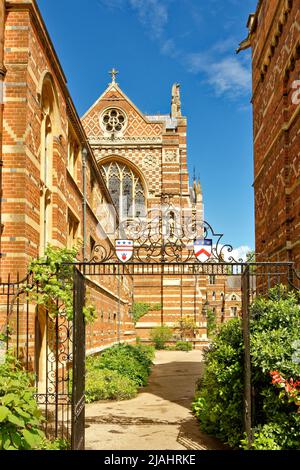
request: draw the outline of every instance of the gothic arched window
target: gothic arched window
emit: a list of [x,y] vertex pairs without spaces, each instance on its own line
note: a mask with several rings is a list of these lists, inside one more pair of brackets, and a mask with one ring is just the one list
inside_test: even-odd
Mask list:
[[146,216],[146,201],[144,189],[140,178],[131,168],[120,162],[113,161],[105,164],[101,167],[102,172],[116,208],[119,210],[119,214],[121,218],[132,217],[142,217]]

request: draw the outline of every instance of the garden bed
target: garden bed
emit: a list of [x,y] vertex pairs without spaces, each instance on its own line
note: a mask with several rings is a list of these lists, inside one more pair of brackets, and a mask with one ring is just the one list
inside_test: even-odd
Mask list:
[[105,350],[100,356],[92,356],[87,359],[86,370],[86,402],[89,403],[102,400],[124,400],[133,398],[137,395],[139,388],[146,385],[151,372],[152,360],[154,357],[154,347],[139,344],[135,346],[127,344],[121,344]]

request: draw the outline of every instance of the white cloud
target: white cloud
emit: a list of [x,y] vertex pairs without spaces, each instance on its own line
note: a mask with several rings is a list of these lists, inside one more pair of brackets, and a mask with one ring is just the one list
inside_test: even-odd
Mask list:
[[121,9],[125,4],[124,0],[99,0],[100,5],[102,4],[103,6],[108,8],[111,9]]
[[159,38],[161,37],[168,22],[168,10],[166,5],[160,0],[128,0],[131,6],[137,13],[140,21],[144,25],[149,29],[150,34],[154,36],[154,38]]
[[[235,56],[234,51],[237,41],[231,36],[215,43],[208,50],[192,53],[185,51],[179,47],[175,38],[168,36],[169,8],[170,0],[97,0],[104,6],[111,9],[121,9],[125,8],[134,11],[150,38],[156,41],[162,54],[176,60],[190,72],[200,76],[214,91],[217,96],[224,95],[231,99],[235,99],[241,96],[247,95],[251,90],[251,76],[250,61],[247,54],[239,57]],[[200,11],[190,8],[191,18]]]
[[172,58],[177,58],[180,53],[180,52],[177,48],[174,40],[172,39],[168,39],[162,43],[161,50],[162,54],[163,54]]
[[237,260],[242,259],[244,260],[242,261],[246,261],[246,257],[249,252],[253,250],[249,247],[250,246],[244,245],[234,249],[233,250],[230,254],[229,252],[229,256],[233,256],[232,257]]
[[158,39],[161,37],[168,22],[168,11],[166,3],[160,0],[98,0],[100,5],[101,5],[112,10],[127,8],[131,8],[137,15],[139,20],[142,24],[148,31],[153,38]]
[[235,97],[248,92],[251,90],[251,73],[250,66],[248,66],[235,56],[227,56],[223,57],[218,60],[208,53],[196,53],[188,55],[186,60],[190,71],[195,74],[200,73],[204,74],[206,76],[205,81],[213,87],[217,96],[223,95],[225,92],[232,97]]

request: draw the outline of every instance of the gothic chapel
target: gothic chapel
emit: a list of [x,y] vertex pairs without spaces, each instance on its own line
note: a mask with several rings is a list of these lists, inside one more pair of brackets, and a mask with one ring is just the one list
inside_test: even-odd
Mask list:
[[[117,70],[111,70],[112,80],[108,87],[81,119],[90,145],[95,155],[102,174],[119,214],[121,222],[125,219],[146,217],[151,220],[156,208],[167,207],[176,224],[182,225],[182,213],[196,212],[198,221],[203,221],[203,202],[201,184],[194,181],[194,186],[190,188],[187,161],[187,118],[182,115],[181,108],[180,85],[174,84],[172,88],[171,113],[163,115],[145,115],[136,107],[121,89],[116,80]],[[197,277],[190,275],[182,275],[177,277],[164,275],[163,279],[159,276],[139,276],[134,279],[133,303],[147,303],[156,308],[148,312],[136,325],[137,335],[142,338],[147,339],[152,328],[163,324],[173,327],[184,317],[192,319],[199,328],[199,333],[195,342],[198,347],[206,340],[206,320],[202,313],[203,305],[207,299],[207,276]],[[217,290],[224,291],[224,278]]]

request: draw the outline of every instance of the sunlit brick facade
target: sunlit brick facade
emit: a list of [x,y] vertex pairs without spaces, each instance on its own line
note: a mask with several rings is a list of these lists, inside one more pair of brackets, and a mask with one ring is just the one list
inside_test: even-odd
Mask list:
[[[112,201],[68,91],[66,79],[38,9],[34,1],[17,1],[1,2],[2,12],[5,5],[4,18],[4,97],[2,130],[2,194],[1,217],[2,224],[1,239],[1,281],[6,282],[9,275],[11,283],[26,276],[30,260],[43,255],[48,244],[58,247],[72,247],[80,243],[78,260],[88,259],[94,245],[98,243],[100,233],[111,232],[102,243],[114,247],[113,231],[108,229],[113,219],[110,208]],[[88,351],[95,352],[120,340],[135,340],[135,330],[129,313],[131,300],[131,277],[118,281],[117,276],[108,276],[104,279],[94,278],[89,280],[87,286],[87,297],[97,310],[97,320],[92,327],[88,327],[87,344]],[[6,320],[7,307],[2,303],[2,325]],[[83,156],[82,148],[87,149],[87,158]],[[35,307],[31,306],[33,318],[36,314]],[[84,173],[86,182],[86,189],[83,183]]]
[[248,20],[249,36],[241,45],[241,49],[252,48],[253,79],[254,148],[254,180],[256,223],[256,243],[257,259],[264,261],[294,261],[299,269],[300,263],[300,69],[300,0],[260,0],[255,13]]
[[[106,90],[85,114],[82,119],[83,125],[109,190],[120,213],[121,220],[131,218],[147,219],[151,222],[157,214],[163,215],[167,226],[172,216],[175,229],[183,224],[184,217],[195,213],[198,222],[203,225],[203,197],[200,183],[194,182],[191,188],[187,162],[187,118],[182,115],[180,89],[179,84],[174,84],[170,95],[171,109],[169,114],[159,115],[144,115],[116,83],[116,71],[112,70],[113,79]],[[240,314],[241,297],[240,286],[229,287],[227,276],[217,276],[213,286],[209,286],[210,276],[196,276],[187,273],[181,276],[141,276],[134,279],[133,301],[138,304],[148,304],[155,307],[142,317],[136,326],[138,336],[147,340],[152,329],[163,324],[172,327],[177,326],[182,319],[190,318],[199,327],[194,341],[197,346],[203,345],[207,339],[207,321],[205,309],[207,305],[214,311],[219,322]],[[160,251],[156,249],[150,257],[149,262],[161,263]],[[143,206],[136,210],[135,201],[141,201]],[[191,235],[189,242],[193,248],[194,239]],[[211,298],[210,291],[215,291],[214,299]]]

